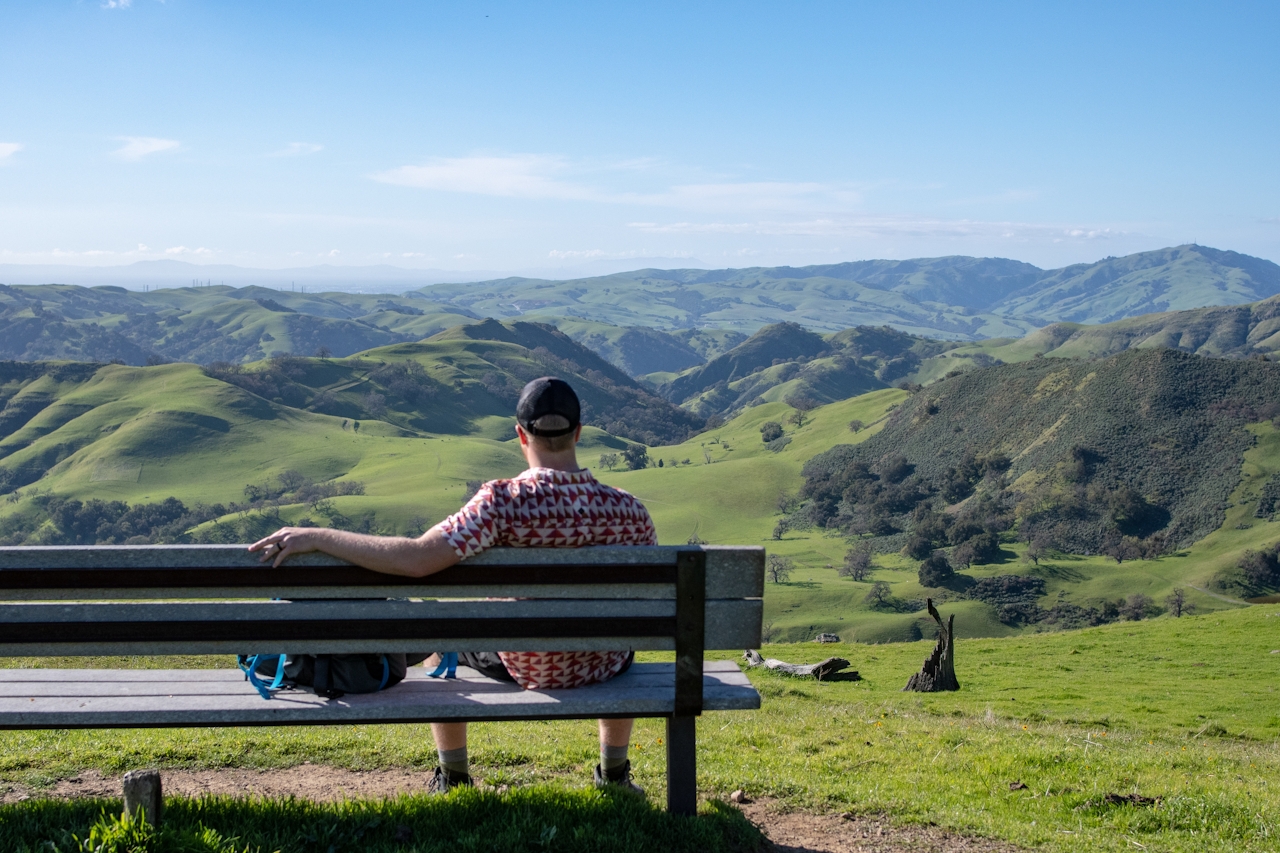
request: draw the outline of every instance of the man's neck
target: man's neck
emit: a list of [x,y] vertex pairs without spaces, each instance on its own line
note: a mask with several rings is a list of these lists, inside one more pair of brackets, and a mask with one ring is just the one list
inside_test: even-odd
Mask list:
[[573,450],[557,453],[542,451],[531,445],[525,455],[530,468],[541,468],[569,472],[576,472],[581,470],[576,458],[576,452]]

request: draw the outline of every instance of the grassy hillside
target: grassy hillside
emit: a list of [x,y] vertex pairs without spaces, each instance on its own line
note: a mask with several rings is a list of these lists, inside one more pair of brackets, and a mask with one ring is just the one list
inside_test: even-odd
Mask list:
[[227,287],[178,288],[139,292],[108,286],[88,288],[70,285],[0,286],[0,359],[35,360],[63,359],[104,362],[117,359],[133,365],[173,360],[203,363],[218,360],[241,362],[256,361],[277,352],[311,355],[322,347],[340,357],[381,345],[423,338],[477,318],[461,308],[436,305],[421,298],[338,293],[312,294],[284,292],[258,287],[235,288]]
[[1147,313],[1253,302],[1280,294],[1280,266],[1262,259],[1192,244],[1073,266],[1051,272],[1029,286],[1000,300],[988,309],[1004,315],[1083,323],[1106,323]]
[[[920,488],[954,504],[977,489],[989,495],[1006,482],[1025,497],[1014,510],[1024,530],[1042,531],[1054,538],[1057,547],[1079,553],[1100,550],[1108,528],[1138,537],[1159,533],[1171,544],[1186,546],[1220,526],[1228,497],[1239,482],[1242,454],[1254,443],[1244,424],[1280,415],[1280,365],[1199,358],[1167,350],[1132,350],[1100,362],[1041,359],[964,374],[927,387],[896,412],[885,431],[862,447],[833,450],[809,463],[806,493],[814,499],[808,515],[815,523],[847,525],[858,515],[848,491],[850,479],[875,480],[875,466],[891,455],[903,456]],[[1007,474],[978,482],[981,472],[959,474],[966,456],[1006,458]],[[1117,507],[1117,490],[1131,489],[1130,505]],[[878,511],[883,515],[910,511],[916,502]],[[970,484],[948,485],[962,475]]]
[[890,328],[861,326],[822,336],[791,322],[766,326],[747,339],[699,367],[692,368],[663,382],[658,391],[665,397],[705,416],[713,415],[732,416],[745,407],[763,401],[803,400],[812,405],[837,401],[882,388],[923,371],[926,365],[956,345],[907,335]]

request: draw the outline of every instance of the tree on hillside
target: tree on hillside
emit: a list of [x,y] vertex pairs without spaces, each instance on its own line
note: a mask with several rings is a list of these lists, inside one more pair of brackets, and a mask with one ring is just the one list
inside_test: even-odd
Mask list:
[[383,418],[387,414],[386,397],[374,391],[370,391],[362,397],[363,408],[375,419]]
[[1280,583],[1280,542],[1268,548],[1257,551],[1246,551],[1239,561],[1238,566],[1243,573],[1248,583],[1255,587],[1269,587]]
[[901,550],[902,555],[915,560],[923,560],[928,558],[934,550],[933,542],[929,536],[920,532],[915,532],[908,540]]
[[1038,567],[1040,560],[1047,556],[1050,544],[1048,537],[1041,533],[1033,536],[1023,556],[1023,561],[1032,563]]
[[849,422],[848,426],[849,430],[855,433],[859,433],[865,426],[864,422],[859,419],[854,419]]
[[1139,621],[1151,615],[1154,603],[1150,597],[1142,593],[1134,593],[1119,604],[1119,613],[1121,617],[1131,621]]
[[1140,540],[1132,536],[1122,536],[1116,531],[1112,531],[1104,541],[1102,553],[1113,558],[1119,565],[1126,560],[1138,559],[1142,556],[1143,552]]
[[795,410],[787,420],[798,427],[802,427],[807,421],[807,413],[821,405],[819,401],[807,395],[797,394],[785,397],[784,402]]
[[940,551],[936,551],[921,563],[918,572],[918,580],[923,587],[939,587],[944,585],[954,577],[954,570],[944,554]]
[[790,522],[784,516],[775,526],[772,536],[773,540],[780,540],[785,533],[790,529]]
[[1179,618],[1185,613],[1190,613],[1194,611],[1195,604],[1187,601],[1184,589],[1180,588],[1176,588],[1165,598],[1165,604],[1169,611],[1174,617]]
[[647,449],[644,445],[636,444],[626,446],[622,453],[629,470],[640,470],[646,468],[649,463],[648,453]]
[[892,594],[890,585],[885,581],[875,581],[863,600],[875,608],[887,605],[892,601]]
[[612,471],[617,465],[619,461],[619,457],[617,453],[602,453],[599,458],[598,463],[600,467]]
[[794,563],[790,558],[775,554],[769,554],[766,561],[766,571],[770,580],[776,584],[787,582],[795,568]]
[[779,422],[769,421],[761,425],[760,430],[763,442],[767,443],[782,437],[783,433],[783,427]]
[[842,566],[838,570],[838,574],[843,577],[848,577],[855,581],[864,581],[868,578],[873,567],[871,547],[867,544],[863,544],[847,550]]

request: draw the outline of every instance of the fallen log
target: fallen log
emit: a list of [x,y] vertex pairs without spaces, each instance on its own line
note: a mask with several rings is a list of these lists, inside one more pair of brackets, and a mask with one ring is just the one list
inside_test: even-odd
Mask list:
[[764,659],[756,650],[748,649],[743,653],[749,667],[763,666],[773,671],[797,677],[811,677],[817,680],[861,680],[857,671],[843,673],[850,665],[849,661],[842,658],[832,657],[818,663],[805,665],[788,663],[775,659]]
[[945,626],[930,597],[927,601],[928,612],[938,624],[938,636],[936,644],[930,656],[925,659],[921,671],[912,675],[902,691],[927,692],[955,691],[960,689],[954,670],[954,613],[949,618]]

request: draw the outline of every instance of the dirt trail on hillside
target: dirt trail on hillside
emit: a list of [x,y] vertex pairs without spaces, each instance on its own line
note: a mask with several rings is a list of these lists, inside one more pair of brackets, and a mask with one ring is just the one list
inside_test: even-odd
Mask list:
[[[740,806],[747,817],[761,828],[771,843],[768,853],[974,853],[1014,853],[1021,849],[999,841],[952,834],[935,827],[901,827],[879,818],[782,811],[778,803],[764,799]],[[286,769],[261,771],[238,769],[191,771],[163,770],[164,793],[191,797],[204,794],[271,797],[292,796],[323,802],[347,799],[379,798],[424,791],[432,772],[404,770],[353,771],[321,765],[303,765]],[[96,771],[86,771],[78,776],[61,780],[50,788],[37,792],[18,787],[3,789],[0,802],[15,803],[34,797],[72,798],[87,797],[120,797],[121,778],[104,776]]]

